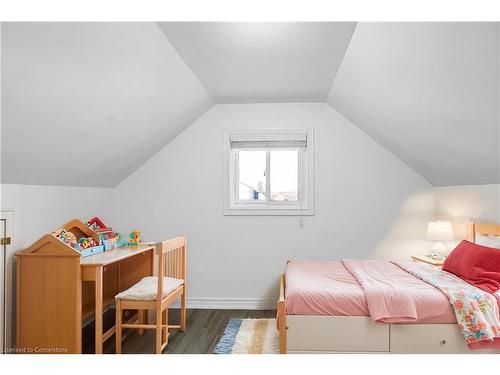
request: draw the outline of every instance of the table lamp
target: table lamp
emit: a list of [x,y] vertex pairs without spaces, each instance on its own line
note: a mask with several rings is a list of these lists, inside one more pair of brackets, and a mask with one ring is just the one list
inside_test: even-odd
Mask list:
[[428,223],[427,232],[427,239],[433,242],[431,249],[431,258],[438,259],[444,257],[447,253],[447,248],[443,241],[450,241],[454,240],[452,226],[449,221],[432,221]]

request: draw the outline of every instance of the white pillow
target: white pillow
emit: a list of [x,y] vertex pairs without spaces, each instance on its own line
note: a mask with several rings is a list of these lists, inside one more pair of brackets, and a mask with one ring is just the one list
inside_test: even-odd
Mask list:
[[500,250],[500,236],[490,235],[485,235],[476,232],[475,235],[475,243],[481,245],[494,248],[499,248]]

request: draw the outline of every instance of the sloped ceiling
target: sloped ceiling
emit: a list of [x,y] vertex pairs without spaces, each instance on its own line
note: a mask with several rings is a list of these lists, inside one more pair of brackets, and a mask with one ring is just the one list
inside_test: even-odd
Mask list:
[[160,27],[184,60],[212,95],[217,103],[274,102],[324,102],[343,57],[356,23],[328,22],[304,23],[240,23],[188,22],[186,23],[158,23]]
[[255,102],[328,102],[373,138],[435,185],[483,184],[500,182],[499,75],[499,23],[218,23],[189,23],[2,23],[1,70],[2,137],[1,144],[2,183],[13,183],[82,186],[115,186],[152,156],[216,102],[224,103]]
[[86,186],[115,186],[214,104],[211,97],[176,52],[155,23],[2,23],[2,183],[11,183]]
[[327,101],[377,141],[435,185],[454,185],[500,183],[499,159],[500,140],[499,105],[499,36],[498,23],[358,23],[334,82]]

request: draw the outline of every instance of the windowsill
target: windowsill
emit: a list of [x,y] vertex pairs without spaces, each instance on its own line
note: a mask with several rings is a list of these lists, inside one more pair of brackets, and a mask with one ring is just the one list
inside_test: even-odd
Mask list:
[[314,210],[310,209],[301,210],[295,209],[289,209],[285,210],[281,209],[275,209],[271,208],[267,209],[261,208],[246,209],[238,208],[226,208],[224,211],[224,216],[314,216]]

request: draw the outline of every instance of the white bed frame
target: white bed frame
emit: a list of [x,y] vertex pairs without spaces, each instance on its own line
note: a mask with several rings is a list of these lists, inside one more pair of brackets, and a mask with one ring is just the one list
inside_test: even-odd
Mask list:
[[[456,324],[385,324],[372,322],[369,317],[359,316],[320,316],[286,315],[285,282],[285,274],[281,274],[280,283],[280,296],[278,302],[277,320],[280,344],[280,353],[401,353],[456,354],[475,353],[479,354],[490,353],[500,354],[500,349],[469,350]],[[475,242],[475,233],[500,235],[500,225],[473,223],[467,226],[467,239]]]

